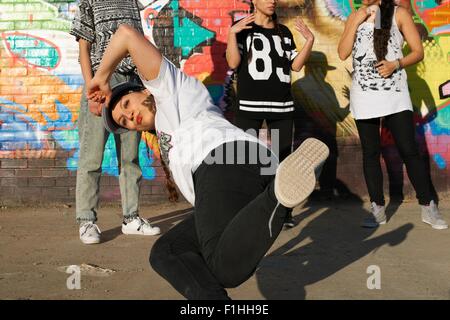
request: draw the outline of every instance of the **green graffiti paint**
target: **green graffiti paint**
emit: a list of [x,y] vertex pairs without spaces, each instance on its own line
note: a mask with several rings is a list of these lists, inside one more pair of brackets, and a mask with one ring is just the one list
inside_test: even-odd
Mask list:
[[186,17],[180,17],[179,12],[179,1],[172,1],[170,5],[173,11],[174,40],[174,46],[177,48],[181,48],[183,57],[187,57],[193,49],[202,43],[212,39],[215,37],[215,33],[204,28],[200,26],[193,21]]
[[58,65],[60,58],[60,54],[56,46],[47,40],[38,38],[33,36],[17,34],[13,34],[5,37],[7,42],[8,48],[12,54],[14,54],[17,58],[25,60],[30,64],[36,66],[49,69],[53,69]]
[[[69,31],[71,23],[70,21],[59,17],[60,15],[57,7],[44,1],[34,0],[21,0],[13,1],[0,1],[0,31],[19,30],[39,30],[41,29],[50,30]],[[69,1],[61,1],[61,3],[72,3]]]

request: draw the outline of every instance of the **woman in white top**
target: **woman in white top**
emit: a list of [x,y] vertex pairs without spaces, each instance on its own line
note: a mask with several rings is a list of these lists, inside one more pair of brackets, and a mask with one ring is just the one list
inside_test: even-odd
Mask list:
[[[406,9],[396,6],[393,0],[362,0],[363,6],[349,16],[337,50],[342,61],[352,54],[353,67],[352,84],[350,92],[350,109],[356,122],[363,152],[363,162],[364,174],[372,206],[372,217],[364,221],[363,227],[375,227],[386,222],[384,206],[383,179],[380,162],[381,143],[380,138],[380,119],[384,119],[393,136],[402,158],[406,166],[408,175],[415,190],[422,209],[422,220],[436,229],[444,229],[448,227],[440,215],[436,204],[431,195],[431,179],[418,149],[413,121],[413,111],[408,89],[405,67],[415,64],[423,59],[423,47],[417,30],[410,14]],[[404,57],[402,53],[404,38],[409,45],[410,53]]]
[[[98,102],[106,102],[102,114],[107,129],[113,132],[128,130],[147,131],[156,129],[162,157],[172,171],[174,179],[183,195],[194,207],[194,213],[159,238],[153,247],[150,256],[150,265],[180,293],[190,299],[228,299],[225,288],[238,286],[249,278],[282,229],[283,222],[289,210],[304,200],[314,189],[316,179],[315,173],[328,156],[328,148],[317,139],[308,139],[279,165],[266,146],[262,145],[257,138],[244,132],[225,120],[219,108],[215,106],[205,86],[195,78],[187,76],[161,55],[157,48],[130,26],[122,25],[113,36],[97,72],[88,89],[89,99]],[[120,60],[128,54],[132,57],[145,87],[124,83],[111,89],[108,80]]]

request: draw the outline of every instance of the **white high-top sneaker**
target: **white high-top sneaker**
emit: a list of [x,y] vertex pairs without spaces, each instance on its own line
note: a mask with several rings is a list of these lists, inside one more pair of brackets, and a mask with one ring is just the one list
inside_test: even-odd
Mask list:
[[386,224],[385,206],[382,206],[378,205],[374,202],[372,202],[371,205],[371,216],[363,220],[362,227],[371,228],[375,228],[382,224]]
[[441,215],[436,204],[432,199],[430,203],[428,206],[422,205],[421,206],[421,211],[422,221],[426,223],[431,225],[433,229],[447,229],[448,225]]

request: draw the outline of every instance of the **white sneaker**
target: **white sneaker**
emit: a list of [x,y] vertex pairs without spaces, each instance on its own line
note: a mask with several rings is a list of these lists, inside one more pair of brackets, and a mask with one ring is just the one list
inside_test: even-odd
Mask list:
[[424,222],[431,225],[433,229],[447,229],[448,225],[442,217],[439,212],[438,208],[436,204],[432,199],[430,203],[428,206],[422,205],[421,204],[422,211],[421,209],[422,221]]
[[371,228],[375,228],[379,226],[380,225],[385,224],[387,219],[385,213],[385,207],[383,206],[378,205],[374,202],[372,202],[371,205],[371,216],[363,220],[362,227]]
[[123,234],[132,235],[156,235],[160,234],[160,228],[156,226],[153,227],[147,220],[139,217],[136,217],[136,218],[128,222],[123,221],[122,228],[122,232]]
[[82,224],[81,224],[79,229],[80,239],[84,244],[96,244],[100,243],[101,232],[99,228],[95,223],[91,222],[86,222]]
[[316,184],[316,180],[320,174],[321,169],[329,154],[329,150],[327,146],[319,140],[312,138],[308,138],[290,155],[281,162],[277,169],[275,177],[275,194],[278,201],[284,206],[288,208],[293,208],[302,203],[313,191]]

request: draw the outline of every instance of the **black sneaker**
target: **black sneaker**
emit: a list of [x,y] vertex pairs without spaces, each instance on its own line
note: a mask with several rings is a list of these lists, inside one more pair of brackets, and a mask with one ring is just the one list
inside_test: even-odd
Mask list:
[[293,216],[290,216],[286,217],[286,218],[283,224],[283,226],[284,228],[289,229],[295,227],[296,224],[292,217]]

